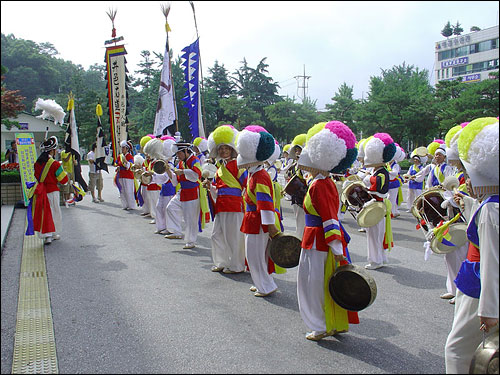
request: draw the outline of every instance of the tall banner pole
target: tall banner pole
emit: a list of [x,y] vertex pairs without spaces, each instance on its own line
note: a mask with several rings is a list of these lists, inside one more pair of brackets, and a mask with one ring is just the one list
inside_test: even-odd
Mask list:
[[[206,134],[205,120],[206,116],[204,103],[205,101],[201,99],[204,94],[203,85],[203,77],[201,59],[201,54],[198,49],[198,58],[200,74],[200,97],[199,95],[201,107],[203,113],[202,117],[202,121],[203,135]],[[198,42],[199,42],[199,37],[196,18],[195,9],[193,1],[189,1],[193,11],[193,15],[194,19],[196,33]]]
[[[170,29],[167,18],[170,11],[170,1],[165,5],[161,5],[162,11],[165,17],[166,42],[165,51],[163,58],[163,64],[161,74],[158,101],[156,111],[153,135],[158,136],[165,134],[172,136],[178,131],[178,118],[174,87],[170,56],[169,39],[169,33]],[[171,128],[175,123],[175,133],[172,128]]]
[[128,120],[127,116],[128,112],[127,73],[125,56],[127,53],[123,44],[118,46],[116,43],[123,40],[123,36],[116,37],[116,30],[114,26],[114,22],[117,10],[111,10],[107,13],[112,22],[112,40],[105,41],[105,45],[114,44],[114,46],[106,47],[105,61],[106,65],[106,77],[108,89],[107,95],[108,99],[108,107],[110,119],[110,125],[111,143],[114,163],[120,155],[120,142],[124,140],[128,140]]

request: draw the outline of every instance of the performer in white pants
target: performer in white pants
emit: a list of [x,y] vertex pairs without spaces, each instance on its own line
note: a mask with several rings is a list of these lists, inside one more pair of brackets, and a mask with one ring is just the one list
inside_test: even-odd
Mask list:
[[388,165],[389,179],[390,177],[388,197],[391,203],[391,213],[393,218],[400,216],[398,205],[398,198],[401,187],[401,183],[400,176],[401,168],[399,164],[400,161],[404,160],[405,156],[404,150],[395,142],[396,148],[396,153],[392,161]]
[[302,248],[299,261],[297,276],[297,296],[301,318],[311,332],[306,334],[306,339],[315,341],[319,341],[325,337],[348,331],[349,323],[360,323],[356,313],[350,313],[335,303],[325,287],[325,280],[329,280],[338,266],[347,264],[346,238],[338,220],[338,215],[340,208],[339,196],[334,182],[329,176],[329,171],[340,174],[351,165],[357,154],[355,143],[355,136],[347,126],[337,121],[332,121],[325,124],[317,124],[310,129],[307,134],[309,139],[298,161],[299,168],[310,172],[312,180],[309,185],[307,193],[304,199],[304,205],[306,224],[301,244]]
[[178,193],[172,198],[167,207],[167,229],[171,234],[164,237],[170,239],[182,239],[182,219],[184,219],[185,227],[185,234],[184,238],[186,243],[183,249],[193,249],[196,245],[196,241],[199,229],[198,224],[200,217],[199,182],[201,175],[201,167],[199,159],[192,152],[190,143],[178,142],[172,148],[179,160],[178,168],[174,172],[181,187]]
[[[469,373],[471,361],[476,349],[483,340],[483,332],[490,334],[498,330],[499,308],[499,166],[499,126],[497,118],[481,118],[471,121],[462,131],[458,139],[458,148],[461,160],[470,178],[474,194],[477,198],[472,207],[471,216],[468,212],[465,216],[470,217],[467,232],[467,236],[470,242],[467,258],[463,263],[456,280],[457,292],[453,325],[446,342],[445,355],[446,373],[450,374]],[[461,196],[466,201],[471,200],[467,196]],[[462,194],[455,194],[457,200]],[[470,205],[465,203],[466,211]]]
[[134,195],[135,186],[134,183],[134,175],[130,168],[134,163],[134,158],[131,153],[133,146],[131,142],[123,140],[120,144],[122,153],[120,154],[116,163],[117,165],[115,179],[115,184],[119,189],[122,206],[123,210],[130,210],[136,208],[136,203]]
[[[156,207],[156,229],[155,234],[167,234],[167,219],[166,217],[167,213],[166,209],[171,199],[175,196],[176,192],[177,179],[175,174],[172,171],[175,167],[173,163],[169,161],[168,164],[169,171],[162,174],[154,173],[152,180],[155,183],[161,186],[161,189],[157,200]],[[169,177],[168,172],[170,172],[170,176]]]
[[[389,181],[389,173],[385,167],[385,163],[392,159],[396,151],[396,146],[388,133],[377,133],[369,137],[364,145],[365,166],[374,168],[372,174],[365,177],[363,181],[368,188],[368,191],[375,200],[382,202],[389,208],[391,203],[388,201]],[[367,237],[367,259],[369,263],[364,268],[373,270],[384,266],[387,262],[387,252],[392,248],[391,224],[389,219],[392,212],[387,211],[385,216],[375,225],[366,229]]]
[[[244,198],[246,203],[246,210],[242,223],[241,230],[245,235],[246,256],[252,280],[254,284],[250,289],[256,297],[265,297],[275,292],[278,288],[268,269],[269,259],[266,249],[269,238],[280,232],[275,223],[279,222],[273,200],[274,194],[272,181],[268,173],[263,167],[264,162],[271,157],[275,150],[275,141],[271,134],[259,126],[248,126],[239,133],[237,144],[237,150],[238,154],[237,161],[238,168],[248,168],[248,180]],[[248,129],[263,129],[262,131]]]
[[231,126],[221,125],[210,134],[208,141],[209,157],[217,160],[217,170],[213,184],[208,178],[203,185],[209,189],[214,205],[214,223],[211,237],[212,245],[212,259],[214,264],[211,269],[212,272],[235,273],[245,272],[245,242],[244,235],[240,230],[244,214],[242,191],[246,187],[248,172],[243,169],[238,169],[236,158],[237,152],[234,144],[238,131]]
[[411,159],[413,163],[410,167],[407,175],[405,175],[408,180],[408,185],[407,208],[407,212],[410,212],[416,197],[418,197],[423,191],[424,180],[427,175],[421,174],[417,177],[417,173],[419,173],[427,160],[427,156],[422,156],[416,155],[415,150],[411,153]]

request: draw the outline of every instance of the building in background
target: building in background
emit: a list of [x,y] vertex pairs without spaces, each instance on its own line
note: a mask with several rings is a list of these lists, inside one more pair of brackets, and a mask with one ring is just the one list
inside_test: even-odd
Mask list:
[[436,82],[461,78],[463,82],[478,82],[489,78],[489,74],[494,71],[499,72],[499,25],[496,26],[462,35],[450,37],[448,39],[436,42],[435,49],[435,63],[434,65]]
[[33,133],[37,152],[38,155],[40,151],[39,148],[40,143],[44,141],[47,126],[49,128],[48,137],[55,135],[57,137],[60,145],[64,142],[65,126],[64,128],[59,125],[55,125],[54,121],[36,118],[37,117],[26,112],[20,112],[16,118],[9,118],[9,120],[19,122],[20,129],[13,125],[9,131],[2,123],[1,128],[1,151],[4,152],[10,147],[10,143],[16,139],[15,134],[18,133]]

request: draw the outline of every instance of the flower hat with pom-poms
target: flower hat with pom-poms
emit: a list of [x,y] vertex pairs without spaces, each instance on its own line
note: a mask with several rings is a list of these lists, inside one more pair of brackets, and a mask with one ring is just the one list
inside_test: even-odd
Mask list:
[[281,147],[279,145],[278,141],[275,140],[275,149],[273,153],[270,158],[265,161],[270,165],[267,169],[272,181],[277,181],[278,173],[278,168],[281,168],[276,165],[280,163],[278,159],[280,155],[281,151]]
[[296,160],[298,159],[298,157],[297,153],[298,149],[302,150],[305,146],[306,142],[306,134],[298,134],[293,140],[291,144],[291,146],[289,150],[289,158]]
[[471,180],[472,185],[476,194],[494,193],[498,194],[499,176],[499,124],[498,119],[491,117],[484,117],[473,120],[465,127],[461,131],[457,142],[458,146],[459,156]]
[[445,144],[444,140],[440,139],[434,139],[427,147],[428,153],[433,157],[437,149],[440,148],[444,149],[445,145]]
[[170,160],[172,157],[173,152],[172,151],[172,147],[176,142],[175,138],[171,136],[161,136],[163,137],[159,138],[163,140],[162,150],[163,156],[163,160]]
[[196,137],[193,141],[193,145],[196,146],[201,153],[208,151],[208,140],[202,137]]
[[153,138],[148,135],[141,137],[139,144],[140,142],[140,147],[143,152],[144,148],[144,147],[146,144],[148,142]]
[[285,153],[289,154],[289,151],[291,147],[291,144],[286,144],[283,148],[283,153],[287,152]]
[[367,139],[364,145],[364,165],[368,167],[373,167],[380,166],[392,160],[396,152],[397,148],[391,136],[387,133],[377,133]]
[[360,158],[364,159],[365,156],[364,151],[364,146],[367,140],[367,138],[362,138],[364,139],[359,140],[356,146],[358,150],[358,158]]
[[310,128],[306,136],[306,144],[299,157],[298,162],[299,168],[305,170],[312,172],[318,172],[326,176],[329,172],[334,173],[342,173],[349,168],[357,157],[357,150],[355,146],[356,141],[355,136],[349,127],[338,121],[331,121],[327,123],[319,123]]
[[257,165],[262,164],[272,156],[275,150],[275,141],[273,136],[262,127],[257,125],[249,125],[239,132],[237,140],[236,147],[238,153],[237,160],[237,164],[239,168],[249,168]]
[[459,160],[458,147],[457,142],[459,135],[462,130],[469,122],[465,122],[450,128],[445,137],[446,154],[448,161],[453,160]]
[[232,148],[233,150],[231,157],[236,159],[237,155],[236,146],[235,147],[238,131],[231,125],[220,125],[209,135],[208,142],[208,149],[210,158],[218,158],[218,150],[221,145],[226,145]]
[[394,157],[393,158],[394,161],[398,162],[398,163],[402,161],[406,158],[406,154],[403,148],[397,143],[395,143],[396,147],[396,152]]
[[152,139],[146,143],[143,149],[144,153],[155,159],[163,159],[163,141],[159,138],[154,138]]

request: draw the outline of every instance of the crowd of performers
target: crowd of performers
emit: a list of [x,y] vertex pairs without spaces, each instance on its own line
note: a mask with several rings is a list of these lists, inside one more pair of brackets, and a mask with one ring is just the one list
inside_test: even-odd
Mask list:
[[[401,174],[400,162],[406,158],[406,152],[386,133],[378,133],[358,141],[349,127],[338,121],[322,122],[313,126],[304,134],[299,134],[282,150],[273,136],[262,126],[250,125],[239,131],[230,125],[220,125],[206,138],[196,138],[191,144],[169,136],[146,135],[140,140],[141,152],[134,156],[132,142],[122,141],[114,179],[124,211],[141,207],[143,216],[150,216],[155,227],[154,233],[163,235],[168,239],[184,239],[184,249],[195,249],[198,234],[212,220],[212,271],[232,274],[249,271],[253,284],[250,289],[256,297],[267,297],[278,289],[272,274],[287,272],[273,262],[266,250],[270,241],[283,231],[281,199],[291,200],[296,224],[296,236],[302,241],[297,276],[297,292],[300,315],[308,329],[307,339],[316,341],[349,330],[349,324],[359,324],[358,313],[342,309],[325,290],[328,279],[338,267],[350,263],[348,247],[349,237],[341,222],[347,211],[354,216],[367,238],[367,270],[375,270],[385,266],[393,243],[391,221],[400,216],[403,183],[408,183],[407,208],[417,219],[417,230],[423,230],[422,240],[426,258],[435,248],[452,247],[453,251],[443,251],[447,270],[446,292],[441,297],[455,304],[454,322],[445,347],[447,373],[467,373],[473,353],[483,338],[483,333],[498,329],[498,264],[499,252],[498,175],[499,129],[498,118],[486,117],[455,126],[448,131],[444,140],[437,139],[427,146],[418,147],[409,155],[412,165],[406,174]],[[50,196],[56,183],[64,183],[64,172],[50,156],[57,142],[51,139],[42,144],[42,153],[34,166],[38,184],[34,187],[33,218],[50,205],[55,226],[44,225],[48,215],[35,221],[33,230],[47,235],[58,230],[58,204]],[[465,226],[467,241],[459,246],[453,243],[452,231],[459,222]],[[357,206],[350,199],[350,189],[358,199],[363,194],[369,198]],[[292,192],[286,192],[292,181],[300,186]],[[280,173],[285,176],[285,187],[277,180]],[[438,196],[438,207],[432,205],[434,196]]]

